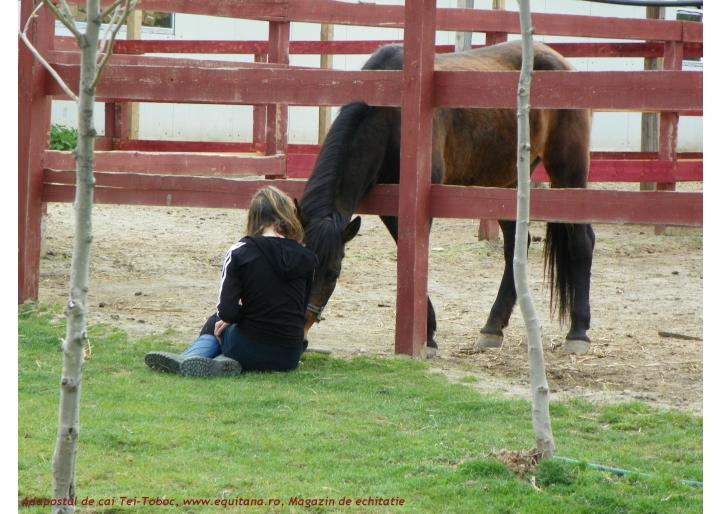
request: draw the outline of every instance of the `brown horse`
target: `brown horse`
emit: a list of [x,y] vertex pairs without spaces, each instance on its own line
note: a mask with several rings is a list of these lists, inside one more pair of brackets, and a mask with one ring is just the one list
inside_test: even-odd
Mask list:
[[[400,109],[352,103],[343,107],[332,126],[322,147],[300,204],[300,213],[306,232],[306,245],[318,254],[320,265],[312,288],[306,319],[305,334],[317,322],[334,289],[340,273],[345,244],[358,233],[361,218],[350,219],[358,203],[375,183],[399,183]],[[432,182],[452,185],[516,187],[516,112],[511,109],[435,109],[433,123]],[[547,274],[551,284],[551,305],[556,306],[561,322],[569,315],[571,323],[566,339],[565,351],[582,352],[589,349],[590,308],[589,303],[590,273],[595,236],[590,225],[548,223],[545,252]],[[591,116],[588,110],[544,110],[530,111],[532,167],[543,161],[553,188],[583,188],[587,186]],[[517,297],[513,279],[514,220],[502,220],[500,224],[504,238],[505,267],[496,299],[475,347],[499,347]],[[435,66],[437,70],[506,71],[520,70],[522,56],[519,41],[459,53],[436,55]],[[362,69],[371,70],[402,70],[403,54],[402,46],[385,46],[374,53]],[[571,64],[559,54],[543,44],[535,43],[534,70],[573,70]],[[427,346],[437,348],[434,338],[436,319],[432,304],[428,298]],[[397,217],[380,216],[396,243],[398,238]]]

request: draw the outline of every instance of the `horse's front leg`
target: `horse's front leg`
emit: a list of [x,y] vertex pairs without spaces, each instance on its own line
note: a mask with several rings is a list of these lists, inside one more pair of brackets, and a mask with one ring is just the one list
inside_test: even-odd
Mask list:
[[476,350],[484,348],[500,348],[503,341],[503,330],[507,325],[517,298],[514,281],[513,260],[514,255],[515,233],[516,221],[501,220],[499,223],[503,233],[504,258],[505,264],[504,270],[498,293],[487,320],[474,346]]
[[[437,350],[438,346],[434,338],[434,336],[437,328],[436,315],[431,301],[428,295],[427,302],[427,347]],[[383,222],[396,243],[397,245],[398,237],[398,218],[393,216],[380,216],[381,221]],[[432,356],[434,352],[428,352],[428,356]]]

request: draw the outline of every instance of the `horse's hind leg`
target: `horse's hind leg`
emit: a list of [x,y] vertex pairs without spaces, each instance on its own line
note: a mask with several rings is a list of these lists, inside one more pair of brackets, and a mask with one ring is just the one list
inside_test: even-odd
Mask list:
[[[571,325],[565,341],[565,351],[569,353],[586,353],[590,347],[590,340],[586,333],[590,326],[590,305],[589,301],[592,258],[595,242],[595,235],[590,224],[570,224],[548,223],[545,252],[546,262],[546,272],[550,275],[551,287],[551,300],[557,308],[561,321],[569,314]],[[589,140],[590,120],[588,111],[576,110],[556,111],[555,124],[548,137],[543,162],[550,177],[552,188],[586,188],[589,167]]]
[[569,250],[572,266],[573,295],[570,316],[571,324],[570,329],[566,337],[565,351],[571,353],[583,353],[588,351],[590,340],[586,333],[590,326],[591,313],[589,300],[590,292],[592,258],[595,244],[595,234],[590,224],[569,225]]
[[589,297],[592,257],[595,240],[594,232],[589,224],[572,224],[548,223],[545,252],[546,260],[546,272],[549,276],[552,288],[551,301],[557,309],[561,321],[570,315],[570,329],[567,335],[564,350],[568,353],[586,353],[590,347],[590,340],[586,333],[590,326],[590,310]]
[[[437,349],[438,347],[437,343],[434,338],[437,327],[435,312],[431,301],[428,295],[427,302],[427,348]],[[398,218],[393,216],[380,216],[382,221],[397,244],[398,238]],[[432,356],[431,352],[427,352],[429,356]]]
[[516,221],[501,220],[499,223],[503,233],[504,258],[505,264],[504,270],[497,296],[486,322],[475,345],[476,350],[484,348],[499,348],[503,341],[503,330],[507,325],[517,298],[514,280],[513,262],[514,252]]

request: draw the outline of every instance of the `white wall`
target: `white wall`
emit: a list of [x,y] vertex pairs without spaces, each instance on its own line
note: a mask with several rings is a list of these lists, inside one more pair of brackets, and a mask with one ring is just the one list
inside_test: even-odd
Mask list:
[[[248,106],[230,106],[144,103],[140,107],[140,138],[145,139],[225,141],[252,141],[252,108]],[[148,39],[170,39],[267,40],[268,23],[262,22],[177,14],[174,29],[144,29],[143,38]],[[640,150],[640,113],[594,113],[593,120],[592,149],[597,150],[634,151]],[[533,12],[544,12],[629,18],[645,18],[645,8],[608,5],[572,0],[533,0]],[[316,143],[318,116],[316,107],[289,107],[288,138],[291,143]],[[402,29],[345,26],[335,25],[334,40],[402,40]],[[643,70],[643,59],[587,59],[570,59],[578,69],[583,71],[618,70],[624,71]],[[678,147],[679,151],[702,151],[702,117],[681,117]],[[70,102],[54,101],[52,113],[52,122],[74,126],[76,118],[74,106]],[[291,40],[319,40],[320,28],[319,24],[291,23]],[[359,69],[368,56],[333,56],[334,69],[350,70]],[[290,65],[319,67],[319,56],[291,55]],[[438,32],[436,38],[437,44],[454,44],[455,32]],[[252,56],[215,55],[207,57],[214,60],[252,61]],[[579,39],[538,35],[537,40],[548,42],[576,41]],[[101,133],[104,125],[104,110],[99,103],[96,109],[97,125]],[[475,9],[491,9],[492,0],[475,0]],[[473,36],[473,44],[484,44],[484,34],[476,32]],[[454,7],[455,0],[438,0],[438,7]],[[667,9],[666,19],[675,19],[675,9]],[[376,3],[397,4],[402,2],[390,0],[376,0]],[[517,10],[515,2],[508,2],[508,10]],[[57,34],[66,34],[64,27],[56,26]],[[692,67],[702,69],[702,64],[692,63]]]

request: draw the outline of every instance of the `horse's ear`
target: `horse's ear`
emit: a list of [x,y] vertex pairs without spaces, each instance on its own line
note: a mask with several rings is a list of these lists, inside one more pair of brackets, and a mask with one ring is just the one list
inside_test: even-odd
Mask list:
[[342,238],[343,243],[346,243],[353,239],[357,234],[360,228],[361,224],[361,217],[357,216],[343,229]]

